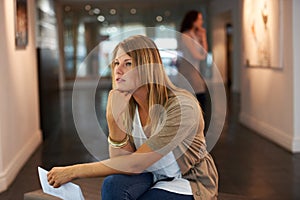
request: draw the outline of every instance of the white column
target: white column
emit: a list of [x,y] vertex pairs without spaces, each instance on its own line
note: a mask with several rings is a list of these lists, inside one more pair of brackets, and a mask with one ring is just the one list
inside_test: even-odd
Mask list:
[[[4,108],[3,101],[4,95],[3,97],[4,89],[4,83],[5,77],[1,77],[3,76],[4,68],[5,65],[6,67],[6,57],[4,53],[6,53],[0,50],[0,180],[3,169],[3,165],[2,156],[3,153],[2,148],[3,138],[2,140],[3,124],[3,120],[2,113]],[[0,37],[0,44],[2,50],[2,48],[6,49],[5,46],[5,28],[4,19],[5,21],[4,14],[4,1],[0,1],[0,32],[2,33],[2,37]],[[0,181],[1,183],[1,179]]]
[[300,32],[300,1],[298,0],[293,0],[293,53],[293,64],[294,70],[293,77],[294,81],[293,85],[294,95],[294,132],[293,147],[293,151],[296,152],[300,152],[300,59],[299,55],[300,49],[300,36],[299,38]]

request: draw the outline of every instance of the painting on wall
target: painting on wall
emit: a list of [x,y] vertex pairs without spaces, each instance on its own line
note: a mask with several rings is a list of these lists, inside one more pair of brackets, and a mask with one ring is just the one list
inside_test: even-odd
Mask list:
[[27,0],[15,0],[15,7],[16,11],[15,22],[15,42],[16,48],[24,48],[27,46],[28,42],[28,21],[27,4]]
[[282,0],[244,0],[244,20],[243,24],[244,30],[244,47],[245,52],[246,66],[250,67],[273,68],[279,69],[283,67],[282,60],[282,17]]

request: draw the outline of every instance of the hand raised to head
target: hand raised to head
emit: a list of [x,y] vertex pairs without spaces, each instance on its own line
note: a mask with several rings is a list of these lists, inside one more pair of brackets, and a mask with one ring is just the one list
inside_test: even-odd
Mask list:
[[108,126],[111,132],[114,129],[118,128],[122,130],[124,132],[126,132],[123,122],[122,115],[125,111],[128,106],[130,98],[131,98],[132,94],[127,92],[123,92],[118,90],[111,90],[108,97],[106,114]]

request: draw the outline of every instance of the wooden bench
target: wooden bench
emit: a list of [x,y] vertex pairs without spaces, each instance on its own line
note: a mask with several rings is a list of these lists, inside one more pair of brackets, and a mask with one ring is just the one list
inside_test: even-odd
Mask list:
[[[74,183],[80,186],[81,189],[85,200],[101,200],[101,188],[103,180],[103,178],[89,178],[87,179],[80,179],[72,181]],[[54,196],[43,193],[42,189],[30,192],[24,194],[24,200],[59,200],[61,199]]]
[[[87,179],[80,179],[73,181],[73,182],[81,187],[85,200],[101,200],[101,184],[103,180],[103,178],[91,178]],[[41,190],[38,190],[27,193],[24,194],[24,200],[60,200],[62,199],[46,194],[40,189]],[[245,196],[233,194],[223,193],[219,193],[219,195],[218,200],[253,200],[255,199],[251,198]]]
[[[60,200],[62,199],[43,193],[43,191],[41,190],[38,190],[24,194],[24,200]],[[219,195],[218,200],[254,200],[253,198],[249,198],[244,196],[232,194],[223,193],[219,193]],[[85,200],[97,200],[101,199],[101,197],[94,193],[90,193],[90,194],[83,195],[85,196]]]

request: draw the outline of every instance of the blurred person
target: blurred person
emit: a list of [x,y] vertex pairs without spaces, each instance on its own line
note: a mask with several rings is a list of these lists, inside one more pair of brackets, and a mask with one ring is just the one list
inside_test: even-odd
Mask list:
[[173,85],[165,72],[159,52],[154,42],[146,36],[137,35],[128,38],[118,44],[114,50],[111,66],[112,70],[112,81],[113,89],[109,92],[106,115],[109,129],[108,139],[110,158],[99,162],[79,164],[63,167],[53,167],[47,175],[49,184],[56,188],[76,178],[97,177],[106,177],[103,182],[101,194],[103,200],[132,199],[175,199],[184,200],[201,199],[205,200],[218,198],[218,175],[216,167],[212,158],[206,150],[206,145],[203,133],[203,118],[201,108],[192,94]]
[[192,10],[186,13],[181,24],[180,32],[182,33],[179,43],[179,50],[181,53],[181,57],[178,62],[178,71],[187,79],[194,91],[197,99],[199,102],[204,113],[204,122],[205,120],[204,134],[206,135],[209,126],[211,115],[211,108],[210,97],[205,83],[203,77],[200,72],[200,62],[206,59],[208,47],[206,34],[206,30],[203,26],[203,17],[201,13],[195,10]]

